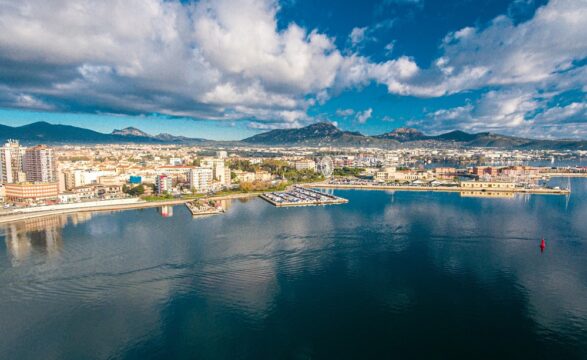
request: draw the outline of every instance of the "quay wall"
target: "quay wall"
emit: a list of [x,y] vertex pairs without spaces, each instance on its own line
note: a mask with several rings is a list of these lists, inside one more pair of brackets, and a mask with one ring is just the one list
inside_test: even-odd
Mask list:
[[[326,188],[343,189],[357,189],[380,190],[414,191],[425,191],[448,192],[460,192],[473,190],[477,189],[470,188],[439,186],[434,187],[430,186],[411,186],[401,185],[397,186],[385,185],[339,184],[316,183],[304,184],[304,187]],[[539,188],[535,189],[511,188],[492,188],[486,190],[493,192],[509,192],[533,194],[542,194],[565,195],[569,194],[571,191],[564,189],[553,189]]]

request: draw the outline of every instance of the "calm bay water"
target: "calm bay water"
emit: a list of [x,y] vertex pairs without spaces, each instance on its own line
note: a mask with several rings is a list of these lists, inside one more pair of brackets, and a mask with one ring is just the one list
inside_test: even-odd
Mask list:
[[[229,211],[221,216],[192,219],[185,207],[52,217],[3,226],[0,250],[0,359],[35,359],[268,358],[444,358],[459,359],[484,358],[587,359],[587,179],[573,179],[571,196],[518,196],[506,199],[467,198],[458,194],[369,191],[335,191],[351,202],[337,206],[276,209],[259,199],[232,202]],[[538,246],[543,235],[548,243],[543,254]]]

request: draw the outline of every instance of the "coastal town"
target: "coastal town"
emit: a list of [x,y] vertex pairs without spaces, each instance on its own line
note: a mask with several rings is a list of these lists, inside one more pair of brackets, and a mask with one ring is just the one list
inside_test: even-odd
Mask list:
[[[283,191],[296,184],[322,188],[382,188],[409,191],[456,191],[465,196],[506,196],[518,192],[544,194],[569,194],[571,188],[548,185],[549,178],[587,176],[587,167],[557,165],[566,161],[579,161],[587,156],[587,151],[517,150],[478,148],[415,148],[391,150],[372,148],[338,148],[247,146],[218,147],[170,145],[118,144],[85,146],[79,145],[49,146],[43,145],[23,146],[16,140],[10,140],[1,148],[0,167],[1,176],[0,197],[3,203],[0,219],[6,215],[55,210],[97,209],[104,206],[114,208],[153,206],[159,203],[173,204],[205,198],[255,195]],[[274,203],[288,202],[278,200],[279,195],[269,195],[264,198]]]

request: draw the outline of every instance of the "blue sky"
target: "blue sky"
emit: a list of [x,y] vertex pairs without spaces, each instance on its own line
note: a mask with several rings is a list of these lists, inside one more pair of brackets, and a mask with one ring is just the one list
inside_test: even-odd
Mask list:
[[524,136],[587,138],[587,0],[383,0],[379,1],[243,0],[173,1],[153,0],[103,1],[27,0],[0,4],[0,124],[21,125],[39,120],[85,127],[104,132],[132,125],[151,133],[163,132],[214,139],[239,139],[268,129],[300,127],[319,121],[330,121],[345,129],[374,135],[407,125],[431,134],[457,129],[473,132],[488,131]]

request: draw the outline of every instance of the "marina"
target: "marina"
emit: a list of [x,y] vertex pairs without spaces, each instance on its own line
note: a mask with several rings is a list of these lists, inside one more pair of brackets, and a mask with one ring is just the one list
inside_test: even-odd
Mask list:
[[295,186],[289,190],[281,192],[273,192],[260,195],[261,198],[277,207],[296,206],[329,205],[347,203],[349,200],[339,197],[319,191],[297,186]]

